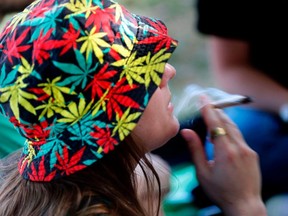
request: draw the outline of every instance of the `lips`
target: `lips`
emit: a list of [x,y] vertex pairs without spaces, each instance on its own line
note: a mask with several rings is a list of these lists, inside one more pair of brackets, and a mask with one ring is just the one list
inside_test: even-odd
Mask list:
[[174,104],[173,106],[172,102],[169,102],[168,106],[168,110],[169,112],[173,112],[174,110]]

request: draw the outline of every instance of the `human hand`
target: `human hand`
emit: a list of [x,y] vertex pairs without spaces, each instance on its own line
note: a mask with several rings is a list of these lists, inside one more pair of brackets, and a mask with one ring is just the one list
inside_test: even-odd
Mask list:
[[201,110],[201,113],[207,126],[208,131],[211,131],[217,127],[221,127],[226,131],[226,135],[218,136],[211,140],[214,145],[214,161],[207,161],[203,146],[198,136],[194,131],[187,129],[183,129],[181,133],[183,137],[188,143],[195,166],[198,179],[203,188],[209,197],[217,203],[222,209],[226,215],[239,215],[243,216],[250,215],[266,215],[266,211],[260,195],[261,187],[261,181],[257,155],[246,143],[237,127],[221,110],[212,108],[208,99],[204,97],[201,102],[205,104]]

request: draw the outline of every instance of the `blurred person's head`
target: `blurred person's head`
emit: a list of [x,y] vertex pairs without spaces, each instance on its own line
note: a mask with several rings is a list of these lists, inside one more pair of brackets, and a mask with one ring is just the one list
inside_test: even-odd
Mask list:
[[3,17],[7,14],[15,13],[21,11],[27,6],[34,1],[32,0],[1,0],[0,15],[0,21],[1,21]]
[[[173,113],[168,82],[176,73],[174,68],[167,63],[178,42],[168,36],[166,27],[161,21],[133,14],[114,1],[86,0],[40,0],[34,2],[23,11],[14,16],[6,25],[0,36],[0,112],[7,117],[26,140],[22,153],[15,153],[20,162],[13,159],[10,166],[5,168],[6,172],[0,191],[0,207],[5,215],[70,215],[85,215],[106,213],[110,215],[144,215],[145,211],[136,196],[134,169],[139,162],[144,171],[148,167],[157,175],[151,164],[145,157],[146,153],[161,146],[178,132],[179,124]],[[145,175],[149,189],[149,175]]]

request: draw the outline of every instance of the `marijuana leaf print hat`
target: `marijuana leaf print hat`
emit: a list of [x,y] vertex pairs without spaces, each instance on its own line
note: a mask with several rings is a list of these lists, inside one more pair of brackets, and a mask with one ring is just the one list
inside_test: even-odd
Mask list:
[[110,152],[122,141],[127,137],[136,125],[152,95],[160,83],[165,65],[177,45],[177,41],[167,35],[167,29],[161,21],[133,14],[114,1],[104,0],[37,0],[21,12],[15,15],[6,25],[5,29],[0,36],[0,112],[7,117],[26,140],[18,167],[19,171],[25,179],[33,181],[50,181],[76,172],[96,162]]

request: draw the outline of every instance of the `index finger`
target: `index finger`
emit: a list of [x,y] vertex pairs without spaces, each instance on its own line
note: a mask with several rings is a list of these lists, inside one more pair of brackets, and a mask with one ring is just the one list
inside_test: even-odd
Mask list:
[[200,110],[208,130],[208,131],[211,136],[211,132],[215,132],[216,129],[217,131],[219,136],[218,136],[211,140],[214,144],[220,145],[224,145],[229,142],[229,138],[225,132],[227,132],[226,125],[225,123],[219,115],[218,110],[214,108],[213,107],[210,103],[210,100],[205,96],[204,96],[199,99],[201,100],[200,102],[204,105]]

